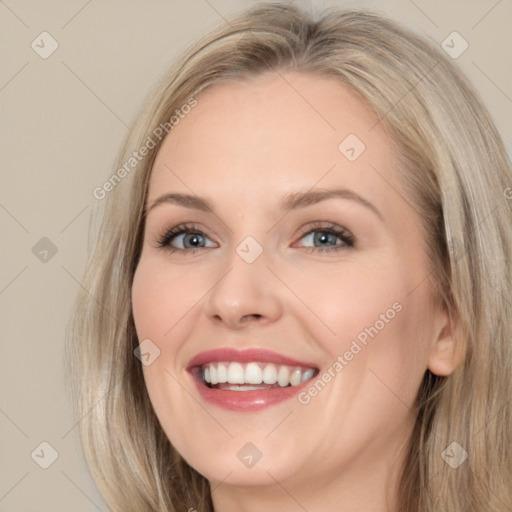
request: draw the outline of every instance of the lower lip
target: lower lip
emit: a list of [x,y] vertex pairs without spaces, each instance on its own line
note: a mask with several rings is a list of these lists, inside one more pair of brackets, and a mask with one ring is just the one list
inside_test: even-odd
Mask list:
[[237,391],[216,389],[208,387],[196,377],[192,375],[194,381],[201,396],[206,402],[231,411],[244,412],[251,412],[261,410],[289,399],[297,395],[301,390],[309,385],[309,380],[296,386],[263,390]]

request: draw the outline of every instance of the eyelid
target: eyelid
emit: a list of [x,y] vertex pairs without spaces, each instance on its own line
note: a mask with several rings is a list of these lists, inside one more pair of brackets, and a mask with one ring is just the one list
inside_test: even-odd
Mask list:
[[196,233],[207,238],[212,239],[204,232],[207,230],[204,230],[194,223],[185,222],[165,228],[161,232],[161,234],[156,237],[156,248],[163,248],[172,251],[190,252],[203,248],[187,249],[180,249],[171,247],[170,242],[182,234]]
[[349,248],[355,246],[356,240],[351,231],[344,227],[335,224],[329,221],[317,221],[301,230],[298,240],[300,240],[306,236],[314,232],[323,232],[333,234],[342,240],[344,244],[343,246],[333,246],[324,248],[318,247],[303,247],[306,249],[310,249],[317,252],[334,251],[348,247]]
[[[321,232],[334,235],[342,241],[342,245],[338,245],[322,247],[299,246],[311,252],[335,252],[344,249],[355,247],[355,238],[351,232],[346,228],[335,224],[329,221],[317,221],[302,229],[298,237],[298,241],[315,232]],[[212,247],[175,248],[171,246],[171,242],[175,240],[178,236],[190,234],[197,234],[208,239],[213,241],[211,237],[206,234],[204,230],[194,223],[183,223],[167,228],[157,237],[155,248],[166,249],[171,252],[194,253],[198,250],[203,249],[211,249]],[[295,247],[297,242],[293,242],[292,247]]]

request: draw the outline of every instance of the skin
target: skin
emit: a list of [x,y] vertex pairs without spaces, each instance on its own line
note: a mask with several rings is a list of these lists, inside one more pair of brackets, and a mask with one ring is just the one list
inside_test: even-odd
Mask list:
[[[289,71],[280,74],[267,73],[252,80],[214,86],[197,95],[198,104],[169,134],[158,153],[151,175],[147,205],[169,191],[192,194],[208,199],[215,214],[164,202],[148,212],[143,246],[132,289],[133,312],[139,340],[150,338],[162,353],[150,366],[144,366],[144,378],[150,398],[167,437],[190,465],[210,481],[216,511],[371,511],[394,511],[397,476],[415,417],[411,412],[425,369],[440,375],[450,374],[457,364],[448,313],[434,303],[418,213],[396,192],[406,197],[393,157],[393,142],[359,97],[336,79]],[[323,374],[344,353],[361,331],[373,324],[397,301],[403,308],[306,406],[294,398],[257,412],[232,412],[204,402],[185,367],[200,352],[220,347],[263,348],[315,364]],[[290,192],[346,187],[371,203],[383,218],[355,200],[335,198],[285,213],[279,210],[278,203]],[[203,247],[193,252],[180,235],[171,242],[177,251],[156,247],[158,238],[168,229],[182,223],[195,223],[206,236]],[[322,244],[307,235],[317,222],[346,228],[356,240],[354,247],[345,246],[335,235]],[[337,148],[348,134],[356,134],[367,148],[355,161],[349,161]],[[261,255],[250,265],[236,253],[236,247],[249,235],[264,249]],[[236,453],[249,441],[263,454],[252,468],[244,467]]]

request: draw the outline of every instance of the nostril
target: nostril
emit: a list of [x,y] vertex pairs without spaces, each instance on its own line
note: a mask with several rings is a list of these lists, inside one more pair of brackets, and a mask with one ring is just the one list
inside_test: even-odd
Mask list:
[[262,318],[262,315],[260,314],[253,314],[249,315],[245,315],[251,318],[255,318],[257,319]]

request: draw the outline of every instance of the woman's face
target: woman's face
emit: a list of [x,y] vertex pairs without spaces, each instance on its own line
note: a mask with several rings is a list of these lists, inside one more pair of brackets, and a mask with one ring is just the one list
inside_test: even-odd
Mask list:
[[[154,164],[149,187],[144,245],[132,288],[133,312],[138,336],[142,346],[145,382],[153,407],[170,441],[191,466],[211,481],[225,485],[280,485],[303,494],[341,479],[365,479],[389,469],[400,457],[416,417],[411,412],[425,369],[436,371],[433,353],[448,319],[443,310],[433,304],[428,262],[422,245],[421,220],[400,183],[391,142],[375,115],[346,87],[334,79],[288,71],[281,76],[268,73],[252,81],[214,86],[198,95],[197,104],[166,137]],[[202,380],[206,378],[232,381],[212,386]],[[186,234],[168,233],[173,227],[185,225]],[[170,194],[186,195],[190,198],[172,199]]]

